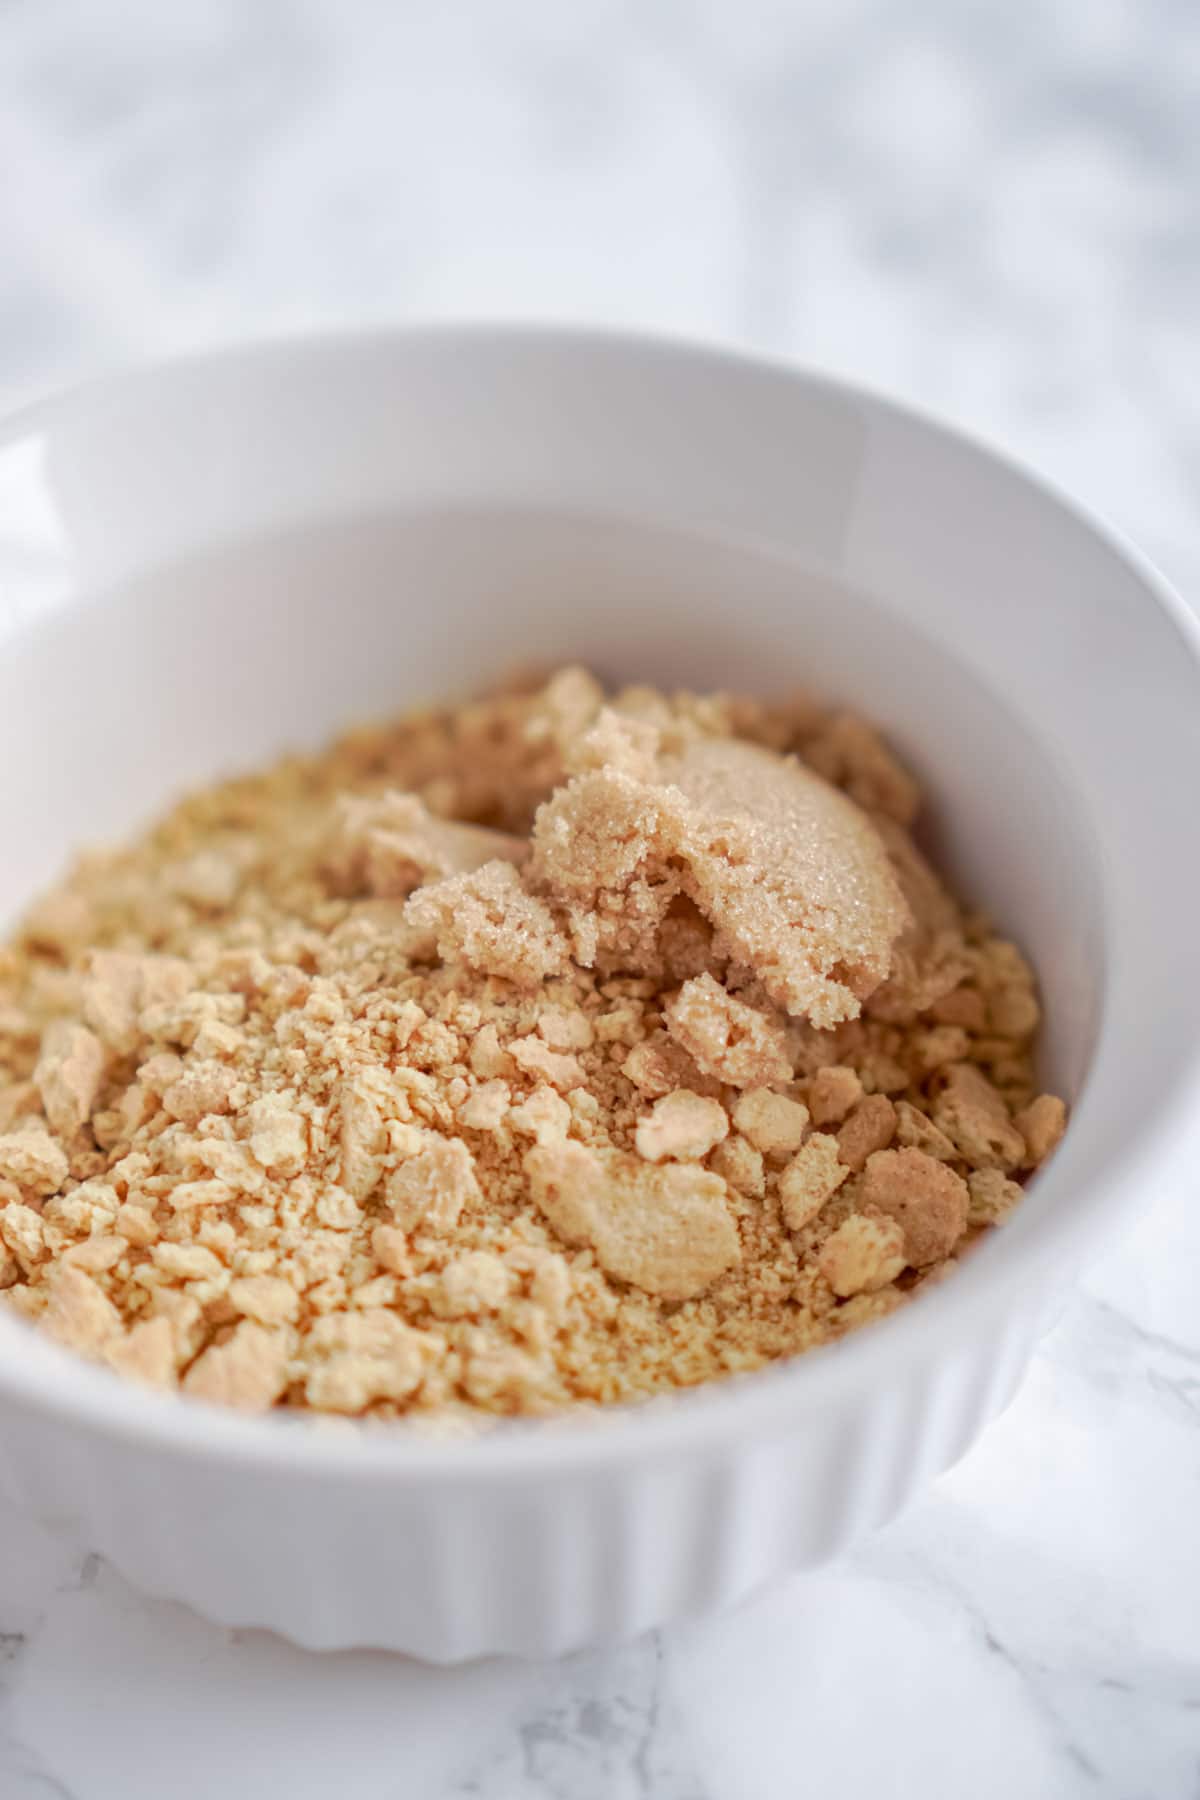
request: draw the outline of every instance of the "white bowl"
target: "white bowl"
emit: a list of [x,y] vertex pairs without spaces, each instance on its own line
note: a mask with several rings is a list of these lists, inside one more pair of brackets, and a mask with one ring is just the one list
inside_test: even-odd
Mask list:
[[1066,1142],[1013,1221],[938,1291],[833,1349],[673,1400],[575,1422],[514,1425],[468,1443],[231,1414],[138,1391],[0,1318],[0,1481],[22,1504],[71,1525],[134,1581],[229,1624],[271,1627],[309,1646],[382,1645],[447,1660],[493,1651],[552,1652],[732,1602],[778,1573],[833,1556],[953,1462],[1012,1395],[1035,1342],[1083,1261],[1188,1161],[1200,1122],[1195,797],[1200,755],[1200,669],[1194,624],[1156,575],[1112,535],[1012,465],[925,420],[843,385],[714,353],[636,340],[531,331],[446,331],[257,349],[136,374],[34,409],[0,435],[0,569],[12,597],[0,612],[0,915],[12,916],[79,843],[130,829],[181,788],[371,715],[474,683],[519,658],[583,658],[605,672],[704,686],[818,685],[879,719],[928,784],[940,854],[1032,954],[1046,990],[1046,1077],[1075,1104]]

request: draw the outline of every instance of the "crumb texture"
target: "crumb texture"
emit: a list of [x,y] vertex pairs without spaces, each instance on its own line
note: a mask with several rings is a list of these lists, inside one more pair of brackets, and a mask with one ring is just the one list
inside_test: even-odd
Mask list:
[[680,1389],[801,1352],[893,1310],[1007,1218],[1066,1128],[1064,1103],[1037,1090],[1031,1057],[1041,1014],[1033,974],[1018,949],[958,903],[912,840],[921,802],[916,783],[869,724],[801,698],[785,705],[633,687],[608,695],[585,670],[571,669],[350,735],[326,751],[192,794],[135,844],[85,854],[0,951],[0,1305],[130,1380],[220,1405],[446,1422],[590,1406]]

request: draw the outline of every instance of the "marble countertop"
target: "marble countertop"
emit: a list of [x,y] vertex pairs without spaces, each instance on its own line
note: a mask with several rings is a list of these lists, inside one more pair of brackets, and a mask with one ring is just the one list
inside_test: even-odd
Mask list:
[[[247,334],[408,317],[517,316],[621,322],[747,345],[860,375],[1003,441],[1129,531],[1190,596],[1200,595],[1200,14],[1184,0],[970,0],[740,0],[410,5],[112,0],[103,8],[13,0],[0,19],[0,405],[121,362]],[[444,1672],[373,1653],[314,1658],[264,1635],[225,1632],[135,1592],[83,1548],[0,1510],[0,1800],[130,1800],[271,1794],[436,1800],[746,1800],[802,1792],[988,1800],[1171,1800],[1200,1793],[1200,1308],[1200,1208],[1162,1201],[1092,1275],[1040,1352],[1020,1397],[977,1449],[906,1517],[836,1567],[796,1578],[734,1615],[555,1664],[497,1662]]]

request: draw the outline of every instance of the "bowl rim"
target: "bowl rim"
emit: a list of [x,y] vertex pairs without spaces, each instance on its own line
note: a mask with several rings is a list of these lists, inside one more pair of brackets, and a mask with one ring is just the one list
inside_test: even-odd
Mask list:
[[[0,1401],[133,1447],[221,1464],[323,1479],[488,1480],[573,1472],[633,1456],[646,1463],[706,1453],[733,1439],[787,1433],[805,1416],[834,1407],[848,1388],[871,1383],[886,1358],[930,1362],[954,1346],[956,1326],[1009,1307],[1014,1287],[1056,1261],[1072,1278],[1122,1218],[1136,1217],[1152,1170],[1173,1143],[1180,1147],[1200,1116],[1200,1032],[1199,1028],[1156,1113],[1132,1132],[1126,1148],[1093,1186],[1083,1217],[1062,1205],[1045,1209],[1034,1240],[1013,1231],[995,1234],[952,1279],[868,1329],[763,1369],[647,1400],[536,1420],[504,1420],[451,1436],[405,1420],[378,1425],[278,1413],[249,1417],[202,1402],[148,1391],[78,1357],[0,1309]],[[1115,527],[1007,449],[868,382],[726,344],[629,329],[530,321],[479,320],[323,330],[240,341],[112,370],[27,404],[0,422],[0,448],[55,424],[98,398],[109,408],[136,386],[206,375],[227,377],[244,364],[433,352],[464,345],[494,351],[565,351],[580,359],[599,354],[772,381],[846,400],[1006,475],[1073,520],[1131,577],[1172,628],[1195,674],[1200,706],[1200,620],[1148,558]],[[1051,1165],[1037,1181],[1040,1188],[1066,1187]],[[1106,1038],[1107,1022],[1102,1007],[1092,1061]]]

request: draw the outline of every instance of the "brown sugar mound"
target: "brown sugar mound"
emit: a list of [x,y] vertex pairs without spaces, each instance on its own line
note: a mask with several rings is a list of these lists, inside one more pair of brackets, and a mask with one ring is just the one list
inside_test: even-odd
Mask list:
[[548,895],[568,909],[576,956],[584,965],[611,964],[651,974],[661,969],[659,934],[672,900],[684,893],[713,930],[713,954],[751,969],[775,1005],[824,1028],[858,1015],[861,1003],[889,973],[893,944],[910,919],[892,864],[872,822],[840,793],[798,763],[734,738],[697,738],[675,753],[659,757],[653,778],[605,769],[582,775],[553,797],[537,816],[531,869]]
[[0,1304],[125,1378],[210,1403],[422,1420],[537,1413],[639,1398],[762,1366],[886,1315],[1008,1216],[1066,1125],[1062,1101],[1037,1091],[1030,1057],[1040,1014],[1033,976],[1018,950],[961,908],[913,843],[918,787],[869,724],[816,706],[629,688],[609,696],[584,670],[573,670],[353,734],[328,751],[194,794],[130,847],[85,856],[0,952]]

